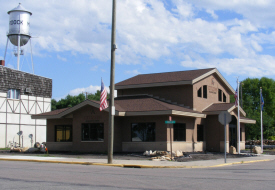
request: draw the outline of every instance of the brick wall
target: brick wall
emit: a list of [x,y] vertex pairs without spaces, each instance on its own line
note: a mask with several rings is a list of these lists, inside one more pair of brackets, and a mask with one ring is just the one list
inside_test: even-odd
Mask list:
[[[224,103],[224,102],[218,100],[218,94],[219,88],[226,96],[226,101],[225,103],[230,103],[230,93],[225,87],[224,89],[224,84],[222,84],[222,82],[216,75],[212,75],[200,81],[193,85],[193,95],[194,93],[193,99],[194,103],[194,107],[197,111],[201,111],[213,103]],[[203,86],[206,85],[207,85],[207,98],[203,98]],[[198,97],[197,92],[201,87],[202,91],[202,97]]]
[[149,94],[154,96],[158,96],[160,98],[165,98],[165,100],[171,100],[172,102],[176,102],[179,104],[184,104],[185,106],[189,106],[191,109],[193,106],[193,90],[192,85],[174,85],[172,86],[150,87],[143,88],[127,89],[121,89],[117,90],[118,94],[118,96],[127,95],[145,94]]

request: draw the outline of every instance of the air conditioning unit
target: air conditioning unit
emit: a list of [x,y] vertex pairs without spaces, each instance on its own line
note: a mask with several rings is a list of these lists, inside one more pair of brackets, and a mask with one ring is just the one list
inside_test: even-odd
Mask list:
[[31,92],[31,88],[26,88],[25,91],[26,93],[30,93]]

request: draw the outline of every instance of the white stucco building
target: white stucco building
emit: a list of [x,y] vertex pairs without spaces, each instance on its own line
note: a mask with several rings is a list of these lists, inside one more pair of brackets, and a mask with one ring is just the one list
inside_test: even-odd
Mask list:
[[[46,142],[46,119],[31,119],[31,115],[47,112],[51,111],[52,79],[47,78],[16,70],[8,68],[4,66],[4,61],[1,61],[0,70],[0,148],[9,147],[13,143],[20,144],[20,146],[29,147],[33,146],[34,142]],[[17,135],[22,130],[22,136]],[[33,142],[31,142],[30,136],[33,136]]]

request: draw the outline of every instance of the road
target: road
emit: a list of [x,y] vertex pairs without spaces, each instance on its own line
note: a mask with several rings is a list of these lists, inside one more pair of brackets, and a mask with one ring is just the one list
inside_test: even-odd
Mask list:
[[92,189],[106,190],[113,189],[128,189],[132,190],[139,189],[155,189],[159,190],[174,189],[204,189],[208,190],[219,189],[269,189],[274,189],[275,185],[274,177],[275,171],[275,161],[263,162],[248,164],[244,164],[215,168],[193,169],[148,169],[126,168],[103,166],[73,165],[67,164],[38,163],[30,162],[0,161],[0,190],[18,189],[39,190],[50,189],[59,190],[64,189],[68,190],[75,189],[79,190]]

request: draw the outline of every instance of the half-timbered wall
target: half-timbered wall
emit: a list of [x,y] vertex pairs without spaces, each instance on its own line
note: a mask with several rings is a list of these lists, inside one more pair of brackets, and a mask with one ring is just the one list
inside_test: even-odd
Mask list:
[[[46,119],[31,119],[31,115],[36,114],[52,111],[51,110],[52,80],[47,78],[42,77],[0,66],[0,137],[0,148],[9,147],[13,143],[20,143],[20,146],[30,147],[36,142],[46,142]],[[20,94],[17,100],[8,96],[8,91],[11,89],[16,89],[20,90]],[[23,134],[19,140],[18,132],[23,131]],[[33,143],[29,137],[31,133],[33,136]],[[29,88],[30,90],[28,93],[25,88]]]

